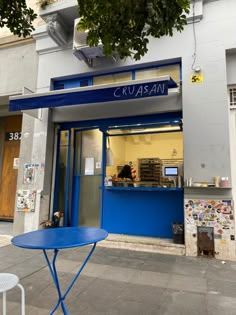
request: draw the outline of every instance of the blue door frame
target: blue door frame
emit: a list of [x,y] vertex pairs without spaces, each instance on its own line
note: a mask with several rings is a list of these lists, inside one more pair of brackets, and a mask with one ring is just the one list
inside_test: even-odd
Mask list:
[[[88,130],[97,129],[92,127],[90,128],[81,128],[77,130],[74,130],[73,139],[74,139],[73,144],[73,162],[72,183],[72,188],[71,209],[71,220],[70,225],[74,227],[78,226],[79,222],[79,208],[80,200],[79,195],[80,197],[81,179],[82,174],[81,165],[81,157],[82,151],[80,151],[80,155],[77,159],[76,157],[76,153],[77,137],[80,132]],[[105,151],[106,153],[106,136],[103,132],[102,153],[102,174],[101,172],[102,177],[102,181],[104,181],[105,174],[106,156]],[[76,162],[79,158],[80,163],[79,164],[80,166],[78,170],[77,169]],[[102,222],[102,213],[100,210],[100,222]],[[82,139],[81,137],[80,142],[80,147],[82,147],[81,143]],[[100,205],[100,209],[102,209],[102,205],[101,203]],[[101,202],[102,204],[102,195],[101,197]]]
[[[71,156],[71,129],[69,129],[68,132],[68,144],[67,157],[66,174],[65,189],[64,210],[64,226],[68,226],[69,220],[69,210],[70,202],[69,198],[70,178],[70,172],[71,164],[70,166]],[[60,164],[60,155],[61,135],[62,129],[59,128],[57,131],[57,138],[56,159],[56,166],[55,177],[54,192],[53,213],[54,213],[61,209],[59,209],[59,188]]]

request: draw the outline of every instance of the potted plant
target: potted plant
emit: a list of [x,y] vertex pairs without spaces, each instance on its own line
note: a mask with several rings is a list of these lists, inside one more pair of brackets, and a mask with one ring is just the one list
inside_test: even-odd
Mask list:
[[64,216],[62,211],[57,211],[55,212],[54,212],[52,220],[45,220],[39,225],[41,225],[45,228],[53,228],[61,226],[63,226],[63,216]]

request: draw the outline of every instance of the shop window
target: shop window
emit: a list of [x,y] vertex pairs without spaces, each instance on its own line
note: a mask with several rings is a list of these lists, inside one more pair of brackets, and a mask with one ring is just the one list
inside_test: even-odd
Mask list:
[[56,82],[54,82],[54,90],[59,90],[64,89],[64,83]]
[[[107,164],[106,171],[106,178],[113,178],[113,185],[123,186],[130,185],[149,187],[182,187],[183,175],[183,136],[182,131],[175,132],[175,128],[171,131],[172,126],[169,126],[169,132],[160,132],[160,128],[156,128],[156,132],[154,132],[154,128],[146,128],[146,131],[139,129],[140,134],[137,129],[121,130],[114,133],[114,130],[109,130],[109,140],[110,146],[113,156],[113,163],[110,165]],[[167,168],[173,170],[176,172],[167,174],[163,171]],[[131,176],[127,173],[130,165]],[[176,154],[173,156],[173,151]]]
[[67,89],[77,87],[84,87],[92,85],[92,79],[90,78],[74,78],[76,79],[62,80],[58,81],[54,81],[53,86],[54,86],[54,90]]
[[87,79],[82,79],[84,80],[80,80],[80,87],[83,87],[91,85],[89,84],[89,80]]
[[94,76],[86,77],[80,77],[62,80],[54,80],[53,85],[54,90],[65,89],[79,87],[83,87],[95,85],[111,84],[114,83],[129,82],[133,80],[145,80],[156,78],[162,76],[168,75],[177,83],[181,82],[181,77],[180,64],[163,65],[153,66],[148,68],[136,69],[128,70],[123,72],[106,74]]

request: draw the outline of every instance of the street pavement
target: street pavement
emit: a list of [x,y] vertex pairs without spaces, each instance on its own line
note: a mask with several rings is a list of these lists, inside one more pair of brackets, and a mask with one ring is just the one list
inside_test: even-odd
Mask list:
[[[66,302],[70,315],[187,315],[220,315],[224,314],[231,315],[236,315],[236,262],[227,261],[223,262],[219,260],[200,257],[196,258],[128,250],[124,249],[115,249],[98,246],[89,262],[67,297]],[[9,272],[18,275],[21,283],[24,287],[26,292],[26,315],[48,315],[57,301],[57,294],[43,255],[40,251],[18,248],[12,245],[2,245],[0,249],[0,272]],[[88,246],[74,249],[67,249],[59,252],[57,267],[63,292],[75,274],[88,251]],[[7,315],[20,315],[20,291],[17,287],[7,292]],[[54,314],[62,314],[61,309]],[[0,234],[0,245],[2,238]]]

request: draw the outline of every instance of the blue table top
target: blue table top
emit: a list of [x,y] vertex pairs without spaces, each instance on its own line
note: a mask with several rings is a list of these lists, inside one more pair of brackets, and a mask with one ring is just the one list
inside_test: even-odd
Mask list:
[[57,228],[52,228],[34,231],[19,235],[15,237],[11,240],[12,244],[19,247],[33,249],[58,249],[69,248],[87,245],[91,244],[96,243],[105,239],[109,234],[104,230],[99,228],[87,227],[59,227]]

